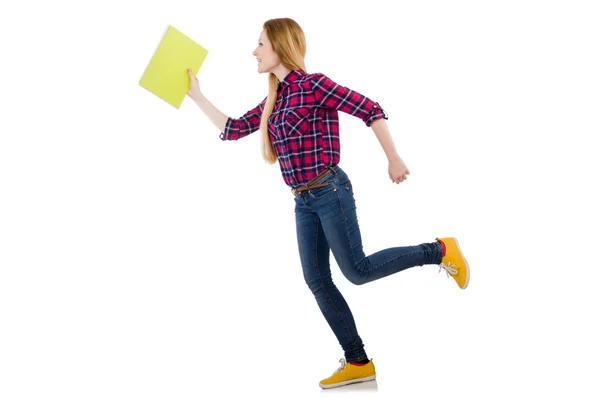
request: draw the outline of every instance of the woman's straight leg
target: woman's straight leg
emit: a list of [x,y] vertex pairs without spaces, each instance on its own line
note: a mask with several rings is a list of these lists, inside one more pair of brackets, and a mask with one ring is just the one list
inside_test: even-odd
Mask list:
[[355,362],[367,359],[363,343],[358,333],[353,316],[345,300],[333,282],[331,276],[329,259],[330,253],[330,248],[324,233],[319,217],[308,204],[305,195],[295,197],[296,205],[295,211],[298,247],[305,281],[313,294],[322,313],[338,340],[345,354],[346,362]]

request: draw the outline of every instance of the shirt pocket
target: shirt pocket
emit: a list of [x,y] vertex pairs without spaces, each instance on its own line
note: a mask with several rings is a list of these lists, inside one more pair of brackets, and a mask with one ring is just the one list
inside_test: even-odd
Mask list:
[[287,136],[299,136],[305,134],[309,130],[310,126],[310,115],[311,111],[309,107],[298,107],[291,109],[285,109],[283,116],[283,120],[284,134]]

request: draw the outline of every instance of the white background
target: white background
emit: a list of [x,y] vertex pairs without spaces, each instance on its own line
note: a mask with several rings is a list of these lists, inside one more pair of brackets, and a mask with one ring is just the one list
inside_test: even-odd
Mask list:
[[266,19],[291,16],[303,27],[307,41],[306,67],[379,102],[389,115],[388,124],[398,150],[412,173],[400,186],[388,180],[386,156],[373,133],[361,120],[340,112],[342,155],[340,164],[353,181],[365,252],[432,241],[435,237],[456,236],[472,268],[471,284],[464,292],[434,266],[413,269],[358,287],[342,277],[332,255],[332,277],[351,306],[367,351],[377,367],[377,382],[332,392],[364,391],[393,396],[464,395],[598,395],[600,271],[598,235],[598,145],[594,139],[600,130],[600,14],[590,1],[469,1],[361,2],[304,0],[236,2],[75,2],[3,3],[0,12],[2,52],[0,84],[0,396],[151,396],[312,395],[320,392],[318,381],[334,372],[343,353],[303,280],[296,244],[293,196],[275,166],[261,160],[259,132],[236,142],[221,142],[218,130],[188,97],[178,111],[137,85],[167,25],[173,25],[210,51],[198,74],[203,93],[225,114],[238,118],[267,95],[267,75],[258,73],[253,51]]

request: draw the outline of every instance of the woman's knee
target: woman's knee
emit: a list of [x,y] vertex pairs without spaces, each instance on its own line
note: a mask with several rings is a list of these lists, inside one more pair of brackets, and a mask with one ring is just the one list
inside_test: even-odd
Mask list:
[[344,271],[343,272],[344,276],[352,283],[355,285],[360,285],[364,284],[368,281],[366,275],[355,267],[351,267]]
[[330,275],[327,277],[323,277],[309,280],[305,279],[305,281],[311,291],[315,295],[324,294],[328,288],[333,287],[333,282]]

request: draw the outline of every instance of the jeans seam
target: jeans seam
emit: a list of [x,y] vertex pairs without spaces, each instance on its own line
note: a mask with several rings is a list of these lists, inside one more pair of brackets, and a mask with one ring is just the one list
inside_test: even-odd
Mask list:
[[418,254],[418,252],[414,251],[400,255],[396,256],[382,263],[378,266],[372,269],[370,269],[370,272],[378,269],[383,266],[384,266],[390,262],[400,258],[405,258],[405,257],[413,255]]
[[350,249],[350,253],[352,257],[353,264],[352,264],[355,269],[359,269],[362,274],[364,270],[356,266],[357,263],[354,251],[352,248],[351,240],[349,235],[348,220],[347,216],[343,209],[343,205],[339,196],[339,193],[337,193],[338,200],[340,201],[341,209],[342,213],[344,217],[344,221],[345,235],[347,240],[348,246]]
[[315,236],[315,259],[317,274],[323,290],[327,296],[328,300],[335,312],[342,321],[345,330],[347,334],[348,339],[352,339],[352,338],[345,320],[337,308],[333,300],[330,296],[327,290],[324,285],[323,280],[321,276],[319,264],[318,259],[318,233],[319,229],[318,225],[320,221],[318,214],[316,217],[317,222],[317,226]]

